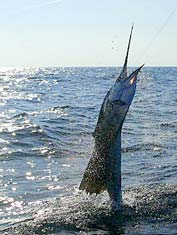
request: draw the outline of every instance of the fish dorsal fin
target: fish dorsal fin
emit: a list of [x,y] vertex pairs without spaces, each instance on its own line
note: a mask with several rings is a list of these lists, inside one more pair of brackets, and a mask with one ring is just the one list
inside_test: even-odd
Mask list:
[[121,72],[119,78],[122,79],[126,78],[127,76],[127,68],[128,58],[130,46],[132,34],[133,29],[133,25],[132,25],[130,34],[129,39],[127,50],[127,51],[124,64]]

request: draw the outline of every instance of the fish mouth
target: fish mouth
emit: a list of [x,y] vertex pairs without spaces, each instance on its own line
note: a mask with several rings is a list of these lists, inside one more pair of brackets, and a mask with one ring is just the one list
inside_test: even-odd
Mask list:
[[143,68],[144,64],[142,65],[133,72],[125,79],[124,80],[124,81],[128,81],[129,83],[129,85],[134,85],[132,84],[136,83],[137,79],[137,77],[142,68]]
[[129,105],[130,105],[133,99],[135,93],[137,80],[138,74],[144,65],[145,64],[143,64],[133,72],[127,77],[123,79],[122,79],[118,82],[116,81],[114,88],[110,94],[109,99],[113,102],[122,101],[122,105],[123,103]]
[[113,101],[120,100],[125,104],[130,106],[130,103],[131,105],[135,93],[137,80],[138,74],[144,65],[145,64],[143,64],[133,72],[128,77],[121,80],[117,90],[115,88],[115,92],[113,96]]

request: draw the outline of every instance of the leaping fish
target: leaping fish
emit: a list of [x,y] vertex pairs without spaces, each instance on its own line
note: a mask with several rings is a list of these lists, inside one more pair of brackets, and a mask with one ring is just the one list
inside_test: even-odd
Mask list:
[[135,93],[138,73],[144,65],[141,66],[129,75],[127,71],[127,65],[130,46],[132,36],[133,26],[132,26],[131,30],[124,64],[120,74],[113,85],[108,92],[105,97],[102,105],[100,111],[96,127],[93,133],[93,136],[95,140],[95,144],[92,156],[85,171],[83,178],[80,185],[79,189],[84,190],[88,193],[92,194],[94,193],[98,194],[106,189],[108,191],[111,201],[112,208],[114,211],[121,210],[122,197],[121,184],[121,136],[122,128],[126,115],[131,104]]

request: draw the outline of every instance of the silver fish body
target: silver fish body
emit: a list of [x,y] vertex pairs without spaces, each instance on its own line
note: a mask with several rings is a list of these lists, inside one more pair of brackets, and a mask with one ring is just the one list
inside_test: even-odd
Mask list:
[[123,123],[134,96],[136,87],[137,76],[142,67],[140,67],[128,76],[127,73],[127,66],[128,56],[130,45],[133,27],[132,27],[129,40],[127,52],[124,65],[122,70],[119,76],[112,87],[110,89],[104,99],[99,115],[96,127],[93,136],[95,140],[95,144],[92,156],[85,171],[84,175],[79,188],[91,194],[94,193],[98,194],[106,189],[108,191],[110,198],[112,202],[112,209],[116,211],[121,209],[122,196],[121,189],[121,134]]

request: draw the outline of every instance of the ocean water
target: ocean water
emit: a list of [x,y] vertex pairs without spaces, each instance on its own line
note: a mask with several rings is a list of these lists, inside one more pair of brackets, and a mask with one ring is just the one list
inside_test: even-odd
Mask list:
[[122,168],[123,198],[124,206],[121,214],[113,215],[109,207],[109,198],[106,192],[97,196],[89,196],[77,189],[92,152],[94,143],[92,135],[104,96],[113,83],[121,68],[91,68],[12,68],[0,70],[0,234],[16,234],[20,235],[45,234],[55,235],[64,234],[78,234],[82,235],[105,234],[177,234],[177,67],[144,68],[140,74],[135,97],[124,123],[122,137]]

